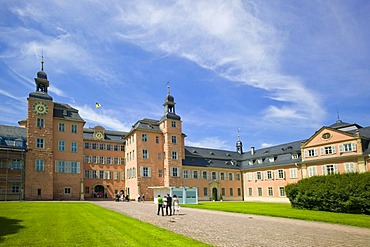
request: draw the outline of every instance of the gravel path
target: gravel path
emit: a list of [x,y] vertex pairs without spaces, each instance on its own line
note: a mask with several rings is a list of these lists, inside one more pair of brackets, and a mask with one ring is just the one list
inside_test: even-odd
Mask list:
[[295,246],[341,246],[370,247],[370,229],[332,224],[280,218],[263,216],[250,215],[186,208],[181,208],[179,215],[171,216],[156,216],[156,206],[151,202],[140,203],[134,202],[91,201],[92,203],[123,214],[188,237],[216,246]]

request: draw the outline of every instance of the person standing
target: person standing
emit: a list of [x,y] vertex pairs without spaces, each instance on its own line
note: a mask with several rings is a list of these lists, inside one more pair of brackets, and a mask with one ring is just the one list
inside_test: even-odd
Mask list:
[[159,194],[157,200],[158,204],[158,208],[157,215],[159,215],[161,209],[162,213],[162,216],[164,216],[163,204],[163,200]]
[[180,206],[179,205],[179,201],[176,195],[174,195],[173,198],[173,214],[175,215],[177,211],[177,214],[179,214],[179,210]]
[[140,199],[141,197],[139,193],[137,197],[138,200],[136,201],[140,202]]
[[145,199],[145,195],[143,193],[142,197],[142,201],[144,204]]
[[166,211],[166,215],[168,215],[172,216],[172,198],[169,193],[168,195],[167,193],[167,200]]

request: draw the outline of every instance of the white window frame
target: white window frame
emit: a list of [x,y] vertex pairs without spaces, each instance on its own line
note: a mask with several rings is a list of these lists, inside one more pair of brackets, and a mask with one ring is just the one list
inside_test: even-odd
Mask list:
[[289,170],[290,178],[294,178],[294,179],[298,178],[298,170],[295,166],[295,168],[289,168]]

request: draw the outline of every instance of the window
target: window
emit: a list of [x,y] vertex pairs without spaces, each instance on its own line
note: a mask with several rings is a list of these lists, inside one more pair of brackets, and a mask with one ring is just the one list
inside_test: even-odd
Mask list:
[[92,143],[92,149],[97,149],[97,143]]
[[255,180],[262,180],[262,172],[255,172]]
[[198,171],[193,171],[193,179],[198,179]]
[[105,144],[101,144],[103,143],[99,144],[99,149],[101,150],[105,150]]
[[241,174],[237,173],[235,175],[235,180],[240,181],[240,175]]
[[63,132],[65,131],[65,124],[63,123],[58,123],[58,131]]
[[275,160],[275,158],[274,157],[270,157],[268,158],[270,163],[274,162]]
[[173,144],[176,144],[177,142],[177,137],[175,136],[171,136],[171,140]]
[[159,169],[158,172],[158,177],[161,178],[162,178],[163,174],[163,173],[162,169]]
[[142,134],[142,141],[147,142],[147,134]]
[[189,178],[189,170],[183,170],[183,178]]
[[38,159],[36,159],[35,164],[35,170],[38,171],[44,171],[44,160]]
[[119,172],[115,171],[113,173],[113,179],[115,180],[119,180]]
[[175,121],[172,121],[171,123],[171,127],[176,128],[177,126]]
[[202,171],[202,179],[208,179],[208,172],[206,171]]
[[99,162],[100,164],[104,164],[104,160],[105,160],[103,156],[101,156]]
[[37,127],[39,128],[43,128],[44,126],[44,119],[42,118],[37,118]]
[[59,140],[58,143],[58,151],[64,151],[65,149],[65,142],[61,140]]
[[141,177],[151,177],[151,168],[149,167],[141,167],[140,169],[140,173]]
[[85,149],[91,149],[91,143],[85,142],[84,145]]
[[90,170],[85,170],[84,174],[85,176],[85,178],[90,178]]
[[159,136],[156,136],[156,142],[158,145],[159,141]]
[[114,151],[119,151],[119,145],[114,145]]
[[258,194],[258,196],[262,196],[263,194],[262,188],[260,187],[257,188]]
[[85,186],[85,194],[89,194],[90,192],[90,187],[89,186]]
[[212,172],[211,174],[212,180],[216,180],[217,178],[217,173],[216,172]]
[[177,152],[176,151],[172,151],[172,158],[173,160],[177,160]]
[[77,147],[77,143],[75,142],[71,142],[71,152],[77,152],[78,148]]
[[292,154],[292,159],[298,159],[299,157],[299,155],[297,154]]
[[119,164],[119,160],[121,160],[117,157],[114,157],[113,160],[114,164],[117,165]]
[[279,194],[281,197],[285,197],[285,188],[283,187],[279,187]]
[[71,194],[71,188],[64,188],[64,194]]
[[239,196],[241,196],[241,188],[237,188],[238,197]]
[[56,166],[55,168],[57,172],[61,173],[65,173],[66,171],[65,162],[63,161],[56,161]]
[[120,150],[124,152],[125,151],[125,147],[126,146],[122,145],[120,146]]
[[80,162],[72,161],[68,161],[56,160],[55,163],[55,172],[62,173],[80,173]]
[[112,150],[112,145],[111,144],[107,144],[106,148],[108,149],[106,150],[110,150],[108,151]]
[[248,196],[253,196],[253,188],[249,187],[248,190]]
[[233,188],[230,188],[230,196],[233,196]]
[[356,172],[355,164],[351,162],[352,163],[344,163],[345,172],[347,173],[352,172]]
[[179,177],[179,168],[177,167],[171,167],[171,176],[174,177]]
[[312,149],[304,150],[305,157],[314,157],[318,155],[318,153],[317,148]]
[[298,174],[298,169],[296,168],[291,168],[289,169],[290,177],[291,178],[298,178],[297,172]]
[[226,192],[225,193],[225,188],[221,188],[221,192],[222,196],[225,196]]
[[344,144],[340,144],[339,147],[339,152],[341,153],[345,152],[349,152],[356,151],[356,143],[346,143]]
[[142,156],[144,159],[148,159],[148,150],[144,150],[146,149],[142,150]]
[[273,196],[273,188],[272,187],[268,187],[268,196]]
[[233,173],[228,173],[228,180],[231,180],[229,181],[233,180]]
[[206,196],[208,195],[208,189],[209,188],[205,187],[203,189],[203,195]]
[[285,179],[285,174],[284,169],[280,169],[276,171],[276,179]]
[[71,169],[71,173],[80,173],[79,168],[79,162],[71,161],[73,162],[70,162]]
[[273,172],[271,171],[266,171],[265,174],[265,180],[273,180]]
[[221,172],[220,173],[220,178],[221,180],[225,180],[225,173]]
[[10,166],[11,169],[21,169],[22,167],[22,161],[18,159],[13,159]]
[[321,150],[321,155],[327,155],[334,154],[336,153],[335,146],[329,146],[325,147],[322,147]]
[[94,169],[92,172],[92,178],[97,179],[98,178],[97,173],[96,169],[95,171]]
[[162,158],[162,153],[158,153],[158,160],[161,160]]
[[338,166],[335,164],[331,165],[323,165],[322,168],[322,175],[327,175],[334,174],[338,173]]
[[12,193],[19,193],[20,191],[20,183],[18,182],[12,182],[11,185],[11,189]]
[[316,176],[317,174],[316,170],[316,166],[310,166],[309,169],[309,177]]
[[42,194],[42,191],[39,187],[37,194],[39,196],[43,195]]
[[262,164],[262,158],[258,158],[260,159],[257,159],[257,163],[260,164]]
[[107,164],[112,164],[112,157],[107,157]]
[[71,124],[71,132],[73,133],[77,133],[77,125],[75,124]]
[[245,175],[247,175],[247,181],[252,181],[252,172],[249,172]]
[[37,138],[36,141],[36,148],[44,148],[44,139],[42,138]]

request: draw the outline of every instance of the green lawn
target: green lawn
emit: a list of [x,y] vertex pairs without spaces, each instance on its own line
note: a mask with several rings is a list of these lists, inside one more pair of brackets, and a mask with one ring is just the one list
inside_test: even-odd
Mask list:
[[271,216],[297,219],[313,221],[318,221],[339,224],[356,226],[370,228],[370,216],[368,215],[349,214],[328,212],[307,210],[299,209],[292,208],[290,204],[276,203],[268,203],[246,202],[202,202],[197,205],[189,204],[180,206],[186,207],[202,209],[206,209],[222,211],[239,213]]
[[3,246],[210,246],[197,241],[171,232],[106,209],[100,207],[89,203],[75,202],[0,202],[0,245]]

